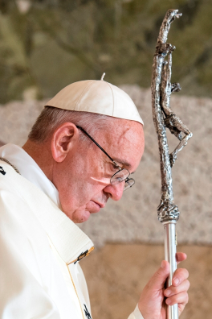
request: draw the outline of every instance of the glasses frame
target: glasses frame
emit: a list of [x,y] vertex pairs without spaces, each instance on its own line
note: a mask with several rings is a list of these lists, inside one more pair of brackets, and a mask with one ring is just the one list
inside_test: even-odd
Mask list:
[[[79,129],[87,136],[91,139],[93,143],[95,143],[98,148],[100,148],[100,149],[112,162],[118,169],[118,171],[114,174],[112,176],[110,180],[110,182],[112,185],[115,183],[111,182],[114,176],[118,173],[123,170],[125,170],[127,171],[129,175],[124,180],[117,183],[117,184],[123,182],[123,181],[125,182],[125,186],[124,190],[128,190],[127,189],[132,187],[135,183],[135,180],[133,178],[129,178],[130,172],[125,168],[121,168],[116,162],[95,140],[80,126],[76,125],[77,128]],[[129,186],[129,181],[132,182],[133,182],[133,184]]]

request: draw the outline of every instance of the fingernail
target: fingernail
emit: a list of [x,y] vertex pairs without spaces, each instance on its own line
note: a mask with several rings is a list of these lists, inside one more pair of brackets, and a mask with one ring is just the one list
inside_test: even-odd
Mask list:
[[165,292],[166,296],[168,296],[172,293],[171,292],[170,290],[166,290]]
[[180,281],[178,280],[180,279],[176,278],[175,277],[174,282],[177,286],[178,285]]
[[162,261],[161,264],[161,268],[164,269],[165,267],[164,261]]

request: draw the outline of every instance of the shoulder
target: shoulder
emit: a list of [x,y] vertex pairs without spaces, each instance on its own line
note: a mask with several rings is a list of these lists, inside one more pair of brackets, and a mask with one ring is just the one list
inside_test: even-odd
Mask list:
[[49,209],[50,205],[54,209],[58,209],[51,199],[39,188],[35,185],[19,174],[8,164],[0,160],[0,200],[6,200],[5,196],[7,196],[7,203],[10,199],[11,204],[18,200],[18,205],[22,205],[29,206],[33,211],[38,210],[42,208],[42,210]]
[[[34,212],[35,209],[43,209],[38,197],[36,187],[15,172],[9,165],[5,165],[0,162],[0,167],[2,167],[6,173],[5,175],[0,173],[0,237],[1,257],[0,268],[3,267],[3,261],[9,259],[14,264],[21,262],[34,274],[38,281],[41,281],[40,274],[44,272],[43,268],[44,264],[48,269],[51,269],[51,254],[48,237],[46,233]],[[48,278],[48,273],[44,275]]]
[[0,161],[0,169],[3,169],[5,174],[0,174],[0,231],[2,240],[13,241],[14,245],[19,247],[18,250],[27,245],[23,243],[30,242],[31,247],[35,242],[38,248],[40,242],[43,246],[45,241],[48,245],[48,238],[44,230],[35,213],[36,209],[42,211],[42,206],[47,207],[51,202],[46,195],[35,186],[17,173],[10,165]]

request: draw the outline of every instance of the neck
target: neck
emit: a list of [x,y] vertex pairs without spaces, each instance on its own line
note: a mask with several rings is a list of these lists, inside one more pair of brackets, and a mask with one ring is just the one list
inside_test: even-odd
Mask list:
[[47,142],[40,143],[36,143],[30,140],[27,140],[27,141],[23,146],[22,148],[28,153],[28,155],[32,157],[33,159],[38,165],[42,170],[49,180],[52,181],[53,161],[53,159],[51,153],[50,144]]

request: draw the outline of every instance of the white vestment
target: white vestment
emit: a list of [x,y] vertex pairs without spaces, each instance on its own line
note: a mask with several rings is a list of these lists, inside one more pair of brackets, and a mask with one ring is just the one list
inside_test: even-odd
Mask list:
[[[93,250],[93,244],[89,237],[60,210],[58,191],[31,157],[21,148],[15,145],[9,144],[0,148],[0,156],[6,159],[20,171],[19,175],[12,166],[0,160],[0,319],[87,319],[91,318],[90,304],[86,282],[78,260],[87,255]],[[143,319],[137,307],[128,319]]]

